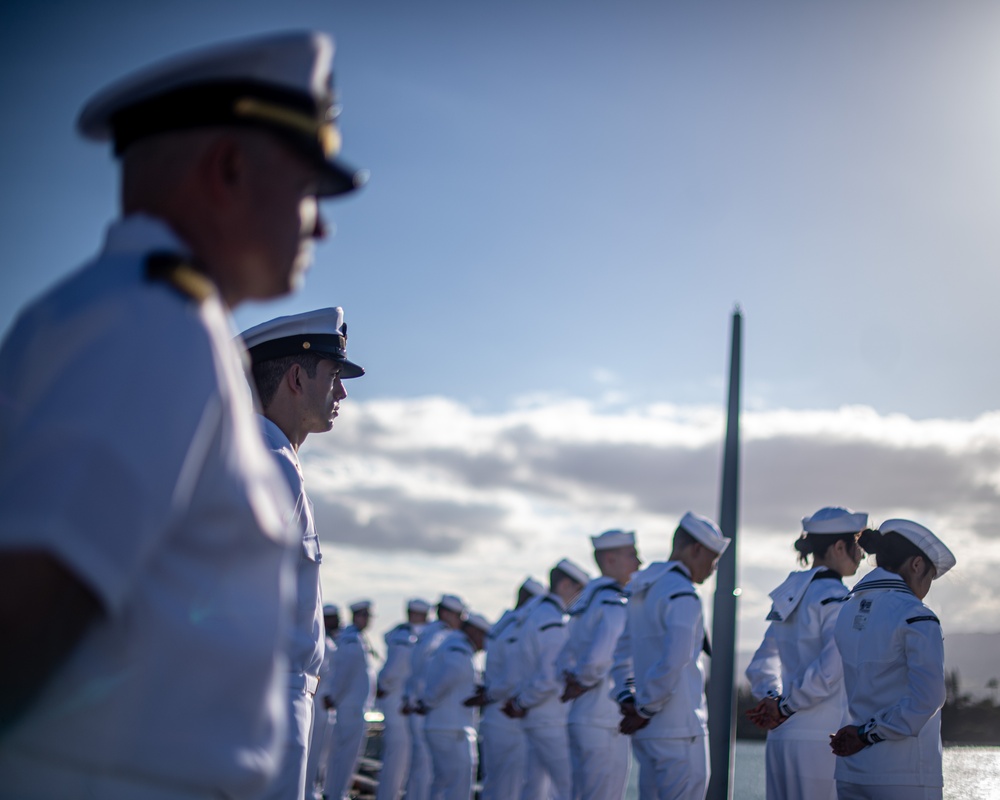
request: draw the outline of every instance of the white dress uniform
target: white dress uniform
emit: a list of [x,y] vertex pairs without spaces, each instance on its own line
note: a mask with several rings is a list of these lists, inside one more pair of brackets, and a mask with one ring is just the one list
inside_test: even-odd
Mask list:
[[554,800],[568,800],[572,795],[572,777],[567,726],[569,709],[560,699],[564,686],[562,676],[556,673],[556,659],[566,643],[568,617],[562,599],[551,592],[532,606],[521,628],[518,657],[521,661],[521,679],[514,693],[514,702],[528,713],[520,720],[526,737],[527,757],[526,778],[522,794],[523,800],[543,800],[551,794]]
[[472,784],[477,766],[476,709],[462,703],[476,692],[477,676],[473,660],[475,651],[467,635],[458,629],[446,635],[430,659],[422,700],[427,709],[424,728],[432,763],[432,775],[431,800],[469,800],[472,796]]
[[263,797],[275,800],[287,800],[305,797],[307,778],[308,752],[314,718],[314,698],[317,690],[324,651],[323,605],[319,577],[322,555],[315,527],[312,504],[305,492],[304,478],[298,458],[287,437],[275,423],[260,415],[259,420],[267,443],[288,484],[295,502],[293,528],[301,533],[302,543],[296,565],[296,605],[290,633],[288,686],[289,722],[285,752],[279,773]]
[[[426,668],[431,656],[444,638],[452,629],[441,620],[434,620],[426,625],[419,635],[411,657],[411,672],[406,684],[404,701],[412,706],[421,699],[427,676]],[[407,779],[406,794],[407,800],[428,800],[432,779],[430,756],[424,732],[425,716],[412,712],[409,716],[412,748],[409,774]]]
[[633,695],[639,715],[649,718],[649,724],[633,734],[633,752],[640,769],[640,797],[660,800],[704,800],[710,773],[707,736],[707,710],[700,653],[707,647],[700,600],[686,566],[676,561],[654,563],[635,574],[626,589],[628,616],[627,628],[616,651],[615,692],[619,701]]
[[610,577],[602,576],[590,581],[571,608],[567,641],[556,663],[556,676],[573,675],[588,691],[571,702],[568,720],[569,740],[573,774],[573,795],[579,800],[613,800],[624,796],[628,773],[629,738],[619,732],[620,716],[618,706],[611,697],[611,673],[616,645],[626,625],[627,609],[623,588]]
[[399,800],[408,773],[412,743],[408,717],[401,714],[402,696],[405,683],[410,674],[412,653],[417,640],[414,625],[405,622],[398,625],[385,635],[386,649],[386,660],[378,676],[378,689],[381,696],[377,701],[377,706],[383,712],[384,722],[382,766],[379,776],[377,800]]
[[778,699],[781,711],[789,718],[767,734],[767,797],[771,800],[836,800],[836,787],[833,774],[835,758],[830,749],[829,736],[842,726],[846,709],[842,667],[833,632],[840,606],[849,594],[839,574],[822,566],[805,571],[794,572],[770,594],[773,605],[767,618],[770,624],[746,671],[753,696],[758,699],[769,697]]
[[337,640],[337,650],[332,665],[329,695],[335,706],[337,715],[333,729],[325,785],[325,795],[332,800],[340,800],[348,790],[364,743],[365,725],[364,715],[371,707],[376,681],[370,645],[355,625],[348,625]]
[[153,251],[189,256],[187,248],[160,220],[136,214],[111,225],[102,254],[23,311],[0,351],[0,548],[46,548],[97,594],[104,609],[28,713],[4,738],[0,764],[0,785],[9,797],[248,797],[260,791],[276,770],[284,738],[287,662],[284,652],[293,595],[295,538],[289,526],[292,498],[261,438],[228,313],[213,293],[199,300],[145,274]]
[[537,599],[532,599],[518,609],[506,611],[490,631],[487,642],[484,682],[488,703],[483,709],[480,724],[480,746],[483,762],[483,787],[482,800],[505,800],[519,797],[523,786],[526,754],[524,732],[520,720],[513,719],[502,713],[502,707],[513,694],[520,680],[520,666],[517,643],[520,629],[526,615]]
[[328,690],[332,683],[332,665],[335,658],[337,647],[335,638],[327,635],[325,639],[324,657],[319,674],[319,685],[314,701],[313,726],[308,754],[306,786],[306,797],[320,797],[325,779],[332,729],[336,721],[336,711],[327,708]]
[[837,758],[835,772],[840,797],[903,798],[941,797],[943,784],[940,710],[946,698],[942,631],[937,616],[915,596],[900,576],[878,567],[859,581],[842,607],[835,628],[835,639],[842,658],[848,705],[848,721],[862,724],[861,734],[874,744],[853,755]]

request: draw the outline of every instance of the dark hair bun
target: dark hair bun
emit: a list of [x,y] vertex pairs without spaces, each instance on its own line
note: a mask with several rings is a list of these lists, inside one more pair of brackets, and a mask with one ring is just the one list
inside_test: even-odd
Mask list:
[[811,544],[805,534],[803,534],[794,542],[794,547],[797,552],[803,556],[809,555],[812,551]]
[[868,529],[864,529],[861,533],[858,539],[858,543],[866,553],[873,554],[877,554],[882,539],[882,535],[878,530]]

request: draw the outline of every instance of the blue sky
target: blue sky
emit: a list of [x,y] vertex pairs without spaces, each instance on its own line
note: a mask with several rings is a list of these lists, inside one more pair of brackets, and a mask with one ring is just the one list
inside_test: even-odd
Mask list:
[[[116,169],[108,151],[75,137],[74,117],[88,95],[124,72],[189,47],[263,31],[316,26],[335,34],[346,160],[371,170],[371,182],[358,196],[326,205],[337,235],[319,248],[305,291],[279,302],[238,309],[238,325],[327,305],[345,306],[352,356],[370,371],[351,391],[336,433],[309,442],[304,452],[329,529],[328,593],[345,601],[371,590],[393,610],[409,590],[433,594],[488,559],[495,569],[469,596],[495,615],[524,571],[545,572],[526,557],[587,560],[586,535],[619,524],[649,530],[661,558],[664,538],[687,507],[714,514],[730,309],[744,309],[746,404],[750,411],[742,520],[766,544],[745,548],[747,618],[759,619],[765,593],[794,563],[788,545],[802,516],[829,502],[865,506],[878,518],[910,514],[953,534],[977,569],[942,592],[966,630],[995,612],[986,583],[995,567],[1000,448],[997,296],[1000,292],[1000,8],[984,3],[794,3],[530,2],[181,0],[173,3],[11,1],[0,12],[1,175],[0,328],[7,328],[17,308],[95,251],[115,208]],[[617,486],[615,476],[642,463],[654,486]],[[429,427],[417,443],[403,444],[416,421]]]

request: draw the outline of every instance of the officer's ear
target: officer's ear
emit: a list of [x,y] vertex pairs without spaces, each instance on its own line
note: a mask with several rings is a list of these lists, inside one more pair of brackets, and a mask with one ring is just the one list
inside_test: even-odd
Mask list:
[[204,186],[215,202],[226,202],[240,186],[245,179],[248,159],[248,155],[239,137],[229,133],[222,133],[212,138],[205,148],[201,160],[201,173]]

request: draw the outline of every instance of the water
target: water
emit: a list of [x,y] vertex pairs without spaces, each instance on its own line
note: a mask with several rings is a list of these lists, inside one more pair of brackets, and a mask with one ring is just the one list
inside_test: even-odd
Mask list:
[[[1000,800],[1000,747],[974,746],[970,747],[946,747],[943,756],[944,787],[943,800]],[[735,747],[735,761],[734,800],[765,800],[765,774],[764,743],[755,741],[737,741]],[[626,800],[638,800],[637,770],[633,762],[630,774]]]

